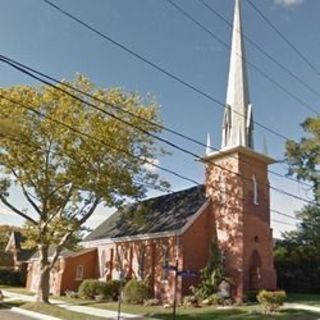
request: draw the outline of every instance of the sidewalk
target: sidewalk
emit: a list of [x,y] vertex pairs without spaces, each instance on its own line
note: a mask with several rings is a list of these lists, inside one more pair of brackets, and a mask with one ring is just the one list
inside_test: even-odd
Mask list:
[[[75,305],[61,300],[50,299],[50,303],[62,308],[66,309],[70,311],[77,312],[94,316],[100,317],[104,317],[107,319],[117,319],[117,312],[104,309],[82,306]],[[35,302],[35,297],[17,293],[11,292],[6,290],[2,290],[3,294],[11,300],[20,300],[28,302]],[[121,320],[141,320],[145,319],[142,316],[125,313],[121,313]]]
[[285,308],[292,309],[302,310],[309,311],[313,312],[320,313],[320,307],[312,306],[303,304],[295,303],[285,303],[284,306]]

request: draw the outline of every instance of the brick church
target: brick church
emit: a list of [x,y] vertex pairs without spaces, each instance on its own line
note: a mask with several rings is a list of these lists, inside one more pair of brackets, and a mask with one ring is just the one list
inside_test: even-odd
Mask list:
[[[154,295],[164,301],[172,301],[174,288],[174,274],[163,268],[164,265],[178,265],[179,270],[192,270],[198,272],[206,265],[209,257],[209,249],[212,241],[216,240],[223,255],[227,276],[232,279],[232,296],[240,301],[246,291],[264,288],[276,289],[276,275],[273,263],[273,240],[270,225],[270,199],[267,169],[274,161],[266,155],[254,150],[253,133],[253,110],[249,98],[248,83],[241,20],[240,1],[236,0],[226,104],[222,128],[222,142],[220,151],[212,152],[209,143],[203,161],[206,173],[205,185],[146,200],[138,204],[134,204],[114,213],[83,240],[82,245],[87,248],[80,253],[63,253],[51,275],[51,288],[53,293],[60,294],[67,290],[75,290],[84,278],[95,278],[103,280],[119,279],[121,271],[126,278],[149,279]],[[190,293],[190,286],[198,282],[200,278],[178,277],[178,297]],[[30,259],[27,287],[33,289],[37,276],[37,256]]]

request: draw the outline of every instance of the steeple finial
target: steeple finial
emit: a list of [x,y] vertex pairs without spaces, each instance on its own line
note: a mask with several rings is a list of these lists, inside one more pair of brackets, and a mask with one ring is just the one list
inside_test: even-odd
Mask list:
[[222,148],[227,147],[232,147],[240,145],[247,147],[253,148],[253,134],[252,136],[253,126],[252,110],[249,100],[249,94],[244,44],[242,32],[241,11],[240,0],[235,0],[235,7],[231,51],[229,72],[226,102],[225,117],[224,115],[222,134]]

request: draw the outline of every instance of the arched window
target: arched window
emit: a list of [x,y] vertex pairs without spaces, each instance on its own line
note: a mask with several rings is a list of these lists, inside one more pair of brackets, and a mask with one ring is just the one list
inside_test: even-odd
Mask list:
[[252,178],[253,190],[253,202],[255,205],[259,205],[259,189],[257,181],[255,176],[254,174]]

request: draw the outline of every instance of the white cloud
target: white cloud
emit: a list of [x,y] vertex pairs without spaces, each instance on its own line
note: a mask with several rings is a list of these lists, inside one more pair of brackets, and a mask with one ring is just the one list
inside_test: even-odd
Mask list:
[[305,1],[303,0],[274,0],[275,4],[280,5],[284,7],[292,7],[300,5]]

